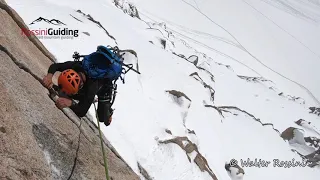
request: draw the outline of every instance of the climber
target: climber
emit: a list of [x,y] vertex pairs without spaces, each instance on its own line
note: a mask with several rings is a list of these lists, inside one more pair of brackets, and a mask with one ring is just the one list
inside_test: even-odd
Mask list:
[[[98,95],[98,108],[96,111],[100,122],[104,122],[106,126],[109,126],[112,120],[113,110],[111,107],[115,99],[117,85],[116,82],[120,78],[124,84],[124,75],[131,70],[139,74],[141,73],[134,69],[132,64],[123,64],[124,59],[120,53],[121,50],[116,46],[115,47],[98,45],[96,51],[88,55],[79,55],[78,51],[73,54],[74,61],[69,61],[62,63],[53,64],[49,67],[47,75],[43,79],[43,85],[49,89],[53,87],[52,77],[57,70],[61,72],[58,81],[60,96],[56,102],[57,107],[61,109],[69,107],[80,117],[84,117],[94,100],[95,96]],[[73,100],[79,100],[78,104]],[[83,60],[79,61],[82,56]],[[123,67],[129,68],[127,70]]]
[[[114,85],[112,80],[106,78],[102,79],[94,79],[87,76],[87,74],[83,68],[81,61],[68,61],[63,63],[56,63],[51,65],[48,70],[48,74],[43,78],[43,83],[46,88],[51,89],[53,86],[52,78],[56,71],[60,71],[61,73],[58,79],[58,86],[60,89],[59,97],[56,101],[56,106],[61,109],[68,107],[77,115],[81,117],[85,116],[90,107],[94,100],[96,95],[98,96],[98,107],[97,111],[100,122],[104,122],[105,126],[109,126],[112,120],[113,109],[110,107],[112,106],[111,102],[112,94],[114,90]],[[73,100],[78,100],[78,104],[77,102]]]

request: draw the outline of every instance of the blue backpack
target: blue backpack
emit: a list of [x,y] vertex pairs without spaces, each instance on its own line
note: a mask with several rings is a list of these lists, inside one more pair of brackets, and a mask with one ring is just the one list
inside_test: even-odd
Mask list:
[[[122,55],[120,55],[120,51],[118,47],[117,46],[113,47],[109,46],[98,46],[96,52],[94,52],[88,55],[81,55],[77,52],[76,51],[73,55],[74,60],[78,62],[81,56],[83,58],[82,63],[82,67],[90,78],[97,79],[102,79],[106,78],[112,80],[116,80],[120,77],[124,84],[124,78],[120,75],[125,74],[130,70],[132,70],[137,73],[140,74],[140,72],[134,69],[132,64],[124,64],[123,61]],[[128,68],[127,70],[122,67],[124,66]]]
[[119,49],[117,48],[108,47],[102,46],[98,46],[96,52],[94,52],[88,55],[84,56],[83,55],[82,66],[83,68],[89,77],[95,79],[101,79],[106,78],[112,80],[116,80],[120,77],[123,72],[123,59],[119,54]]

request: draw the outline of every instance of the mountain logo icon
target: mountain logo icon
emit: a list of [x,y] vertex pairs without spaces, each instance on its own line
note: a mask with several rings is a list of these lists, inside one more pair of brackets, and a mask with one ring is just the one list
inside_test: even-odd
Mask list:
[[45,22],[50,23],[48,24],[59,25],[67,25],[59,20],[55,19],[49,20],[42,17],[39,17],[39,18],[35,20],[31,23],[28,25],[32,25],[38,22],[44,21]]

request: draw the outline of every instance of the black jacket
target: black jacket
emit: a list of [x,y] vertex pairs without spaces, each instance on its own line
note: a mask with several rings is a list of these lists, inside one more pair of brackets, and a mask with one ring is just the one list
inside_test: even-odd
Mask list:
[[[74,113],[80,117],[81,117],[85,116],[90,107],[93,102],[95,95],[97,95],[104,85],[109,85],[113,83],[107,79],[92,79],[87,77],[89,76],[86,76],[86,82],[85,82],[83,87],[79,91],[77,94],[67,97],[73,98],[71,99],[79,100],[79,103],[70,107],[74,112]],[[54,74],[57,70],[61,72],[67,69],[72,69],[76,71],[77,72],[82,72],[85,74],[80,61],[66,61],[68,62],[60,63],[56,63],[51,65],[48,70],[48,73]]]

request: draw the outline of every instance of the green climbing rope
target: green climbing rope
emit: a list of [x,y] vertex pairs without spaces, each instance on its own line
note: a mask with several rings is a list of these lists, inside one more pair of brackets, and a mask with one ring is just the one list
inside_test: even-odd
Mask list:
[[102,133],[100,127],[100,123],[97,111],[96,105],[93,102],[94,106],[96,115],[97,121],[99,132],[100,139],[101,143],[101,147],[103,155],[104,163],[105,171],[107,180],[110,180],[108,170],[107,159],[106,157],[104,148],[103,143]]

